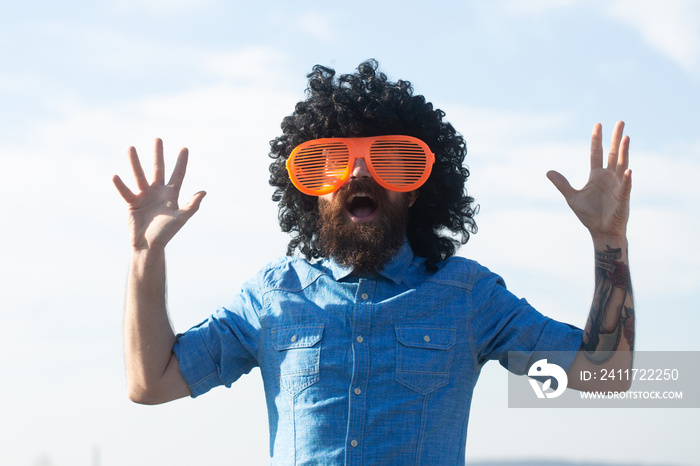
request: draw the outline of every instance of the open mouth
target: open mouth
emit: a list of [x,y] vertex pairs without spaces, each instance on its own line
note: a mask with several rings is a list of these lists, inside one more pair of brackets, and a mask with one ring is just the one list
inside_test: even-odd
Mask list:
[[351,195],[346,204],[346,209],[355,220],[365,221],[371,219],[374,214],[377,210],[377,206],[373,198],[367,193],[360,192],[356,194]]

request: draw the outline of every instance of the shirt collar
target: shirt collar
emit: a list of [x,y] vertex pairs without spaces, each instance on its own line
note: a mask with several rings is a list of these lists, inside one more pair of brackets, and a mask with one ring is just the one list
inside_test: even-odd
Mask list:
[[[397,252],[390,261],[378,274],[396,283],[400,283],[406,271],[412,262],[414,257],[413,252],[406,238]],[[328,270],[335,280],[339,281],[351,275],[353,271],[351,267],[344,266],[338,263],[333,259],[324,259],[323,264]]]

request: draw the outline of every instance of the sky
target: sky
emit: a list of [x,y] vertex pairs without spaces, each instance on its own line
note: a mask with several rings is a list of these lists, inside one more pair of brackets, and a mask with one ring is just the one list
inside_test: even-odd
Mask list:
[[[126,397],[121,324],[129,253],[125,205],[110,181],[114,173],[133,183],[125,151],[132,145],[149,161],[155,137],[163,138],[170,168],[181,146],[190,148],[190,164],[182,191],[183,201],[199,190],[208,191],[201,208],[168,247],[168,300],[172,326],[180,333],[233,300],[241,284],[271,259],[284,254],[288,238],[280,232],[267,178],[269,141],[280,133],[279,123],[304,96],[307,73],[318,63],[349,74],[365,59],[375,58],[391,80],[406,79],[440,110],[467,141],[468,189],[480,205],[479,232],[458,252],[501,274],[511,290],[557,320],[584,326],[593,290],[591,240],[544,173],[556,168],[578,188],[587,180],[591,128],[602,122],[606,145],[615,121],[624,120],[631,140],[632,198],[628,238],[637,314],[636,345],[641,351],[699,351],[700,274],[697,241],[700,167],[700,3],[689,0],[356,1],[351,3],[197,0],[3,1],[0,29],[0,330],[0,464],[9,466],[226,465],[268,464],[267,419],[259,371],[254,371],[229,389],[219,388],[202,397],[151,407],[132,404]],[[473,398],[467,445],[467,460],[550,458],[644,464],[698,465],[697,409],[508,409],[506,371],[493,361],[484,368]]]

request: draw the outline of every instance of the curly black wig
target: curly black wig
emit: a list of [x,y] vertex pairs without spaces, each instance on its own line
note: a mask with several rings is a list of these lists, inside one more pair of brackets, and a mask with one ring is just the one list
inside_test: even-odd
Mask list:
[[378,63],[373,59],[359,65],[356,73],[341,75],[336,79],[334,70],[317,64],[308,76],[307,99],[298,103],[292,115],[285,117],[281,125],[283,134],[270,142],[271,147],[270,184],[276,188],[272,197],[279,205],[279,220],[282,230],[292,235],[286,253],[291,256],[297,248],[308,260],[322,257],[318,234],[319,211],[317,206],[318,198],[301,193],[291,182],[286,169],[286,161],[294,147],[308,140],[330,137],[361,137],[396,134],[413,136],[424,141],[436,155],[429,179],[419,188],[417,200],[410,209],[407,227],[407,237],[415,254],[426,258],[426,267],[435,271],[437,263],[455,254],[458,247],[466,242],[477,229],[474,217],[479,207],[473,205],[474,199],[467,194],[465,184],[470,172],[463,164],[466,153],[466,143],[450,124],[443,121],[444,112],[436,108],[421,95],[414,95],[411,83],[407,81],[390,82],[385,74],[377,71]]

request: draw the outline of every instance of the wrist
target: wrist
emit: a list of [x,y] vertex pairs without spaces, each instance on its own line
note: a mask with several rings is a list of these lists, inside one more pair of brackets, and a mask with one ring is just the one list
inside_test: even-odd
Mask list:
[[612,248],[621,248],[624,250],[626,250],[628,243],[627,238],[625,234],[619,235],[611,235],[595,234],[591,234],[592,241],[596,250],[603,250],[609,247]]
[[164,248],[158,247],[151,247],[149,248],[132,248],[131,259],[133,263],[143,264],[145,266],[163,261],[165,256],[165,252]]

